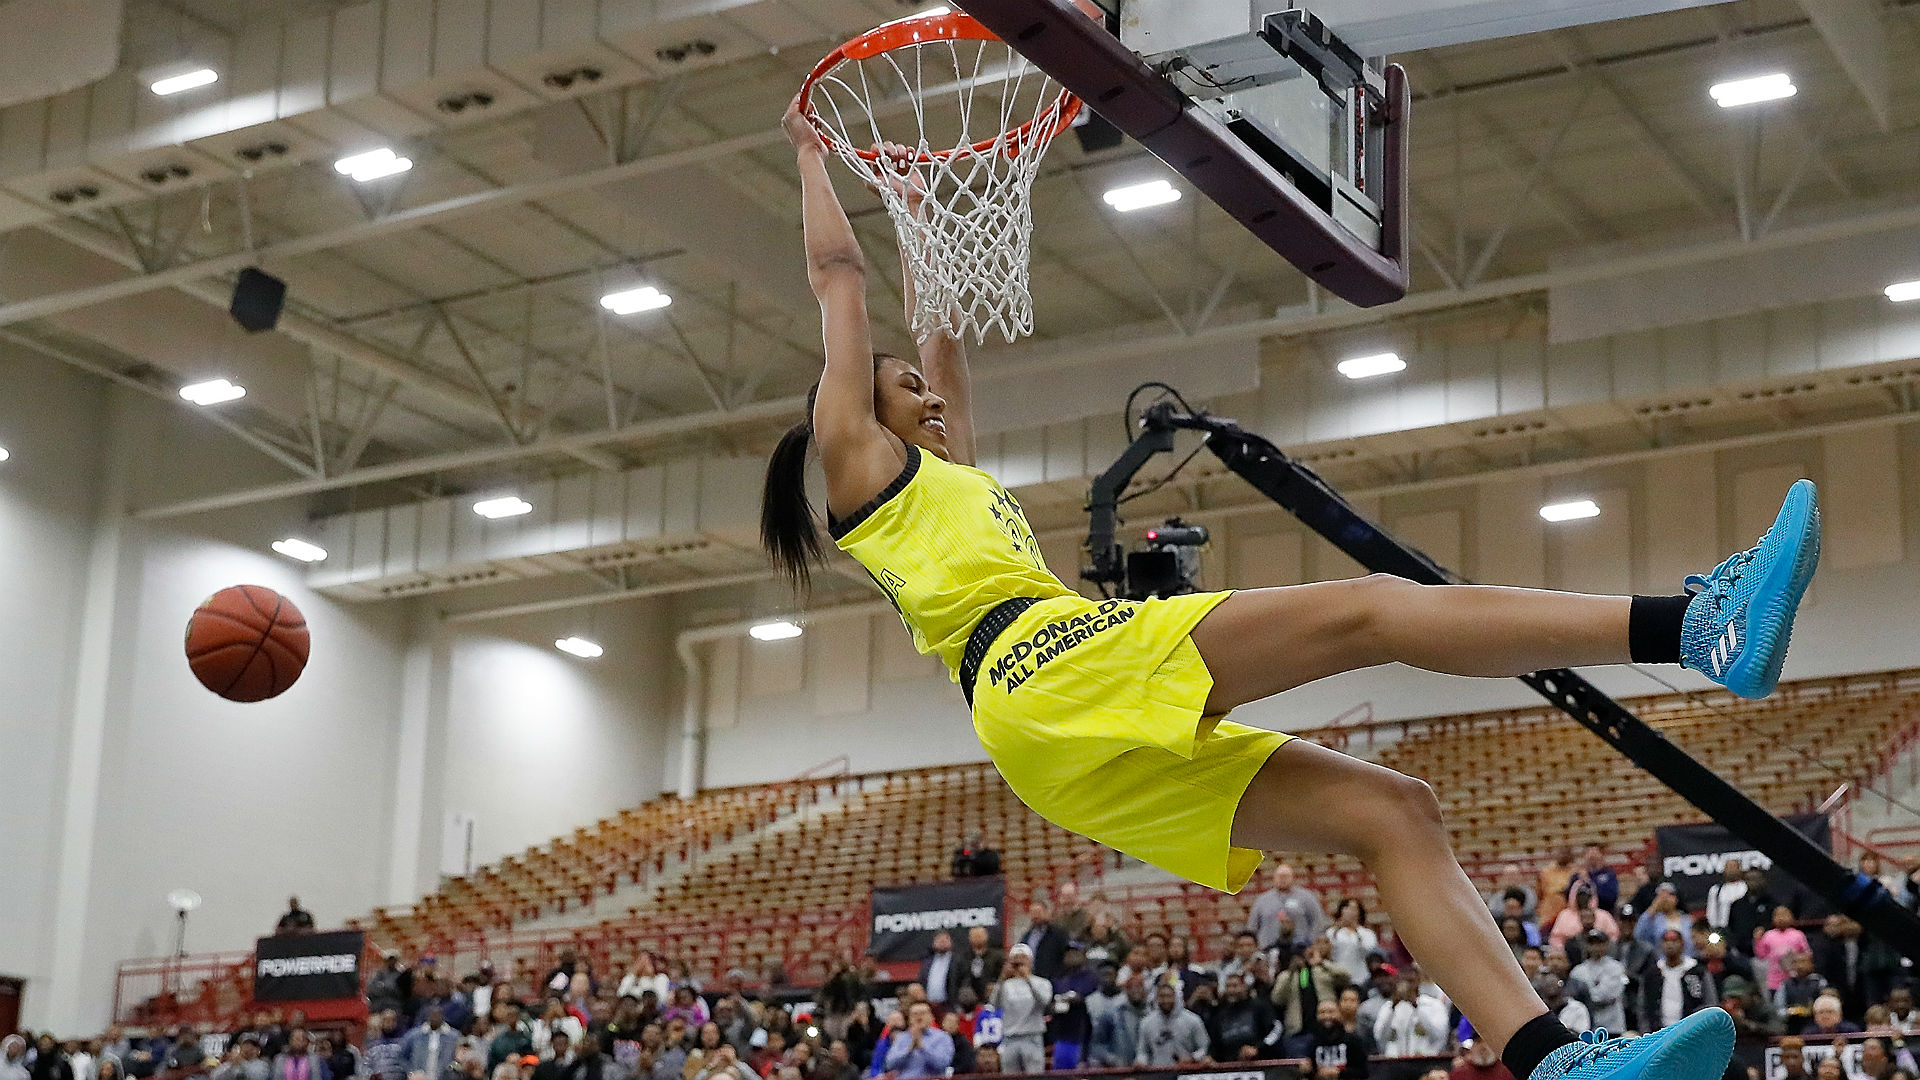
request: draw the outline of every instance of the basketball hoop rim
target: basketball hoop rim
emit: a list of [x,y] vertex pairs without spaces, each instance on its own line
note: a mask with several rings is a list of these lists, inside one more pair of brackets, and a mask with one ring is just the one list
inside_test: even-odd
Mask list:
[[[825,141],[838,152],[851,153],[868,162],[878,162],[881,154],[873,148],[855,148],[818,118],[811,96],[818,82],[843,64],[867,59],[896,50],[936,41],[1002,41],[973,17],[959,10],[936,15],[912,16],[885,23],[838,46],[816,65],[802,84],[799,96],[799,108]],[[1048,142],[1070,126],[1082,107],[1082,101],[1063,88],[1045,114],[1007,131],[971,144],[971,152],[984,155],[999,143],[1023,144],[1031,136]],[[918,163],[943,161],[959,153],[960,149],[920,152],[915,159]]]

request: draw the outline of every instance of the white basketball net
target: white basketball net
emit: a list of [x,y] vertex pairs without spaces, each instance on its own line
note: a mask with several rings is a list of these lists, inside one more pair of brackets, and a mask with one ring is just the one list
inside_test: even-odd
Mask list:
[[[811,112],[829,148],[880,195],[897,232],[900,249],[916,293],[912,329],[919,342],[942,330],[982,343],[991,327],[1012,341],[1033,331],[1029,277],[1031,218],[1030,193],[1041,159],[1074,100],[1019,54],[998,40],[940,40],[905,45],[862,60],[847,59],[821,76],[812,90]],[[889,141],[915,153],[914,174],[926,193],[916,215],[898,162],[872,154],[872,147]]]

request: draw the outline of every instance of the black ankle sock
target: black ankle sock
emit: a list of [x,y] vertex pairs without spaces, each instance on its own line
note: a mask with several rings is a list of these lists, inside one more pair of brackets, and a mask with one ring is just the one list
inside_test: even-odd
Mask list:
[[1521,1027],[1508,1042],[1502,1055],[1502,1061],[1517,1080],[1527,1080],[1543,1060],[1554,1051],[1561,1047],[1578,1041],[1578,1037],[1549,1012],[1541,1014]]
[[1636,596],[1632,597],[1629,615],[1629,649],[1632,663],[1674,664],[1679,662],[1681,654],[1681,632],[1685,613],[1692,595],[1666,596]]

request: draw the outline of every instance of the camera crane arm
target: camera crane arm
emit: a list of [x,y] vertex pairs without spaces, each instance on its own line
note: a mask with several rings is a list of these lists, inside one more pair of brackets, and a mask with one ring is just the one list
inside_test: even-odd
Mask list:
[[[1903,907],[1875,878],[1850,870],[1571,669],[1553,669],[1520,676],[1521,681],[1762,854],[1816,895],[1910,958],[1920,960],[1920,915]],[[1178,411],[1165,401],[1147,409],[1140,421],[1141,432],[1113,467],[1096,479],[1089,502],[1092,525],[1087,546],[1094,566],[1082,577],[1101,583],[1124,580],[1124,560],[1115,539],[1119,493],[1154,454],[1172,451],[1175,430],[1205,431],[1207,448],[1228,468],[1361,565],[1427,585],[1465,584],[1462,578],[1369,521],[1311,469],[1292,460],[1270,442],[1225,419]]]
[[1092,565],[1080,574],[1083,579],[1099,584],[1102,588],[1125,581],[1125,554],[1115,538],[1119,523],[1118,508],[1121,495],[1142,467],[1155,455],[1173,450],[1175,428],[1186,425],[1173,423],[1177,414],[1170,403],[1159,403],[1149,407],[1141,421],[1143,429],[1117,461],[1093,481],[1087,508],[1091,520],[1086,548]]

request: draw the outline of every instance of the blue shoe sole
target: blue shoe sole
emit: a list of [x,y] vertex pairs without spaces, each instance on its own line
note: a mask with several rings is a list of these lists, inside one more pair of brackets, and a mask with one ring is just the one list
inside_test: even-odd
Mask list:
[[1735,1029],[1729,1014],[1715,1006],[1697,1012],[1662,1032],[1666,1036],[1659,1047],[1640,1064],[1638,1076],[1647,1080],[1721,1080],[1731,1059],[1735,1044]]
[[1726,673],[1724,685],[1735,694],[1752,700],[1770,695],[1779,679],[1797,609],[1817,567],[1822,534],[1816,489],[1811,481],[1802,479],[1792,484],[1768,538],[1791,547],[1791,557],[1772,557],[1747,607],[1745,627],[1746,646]]

